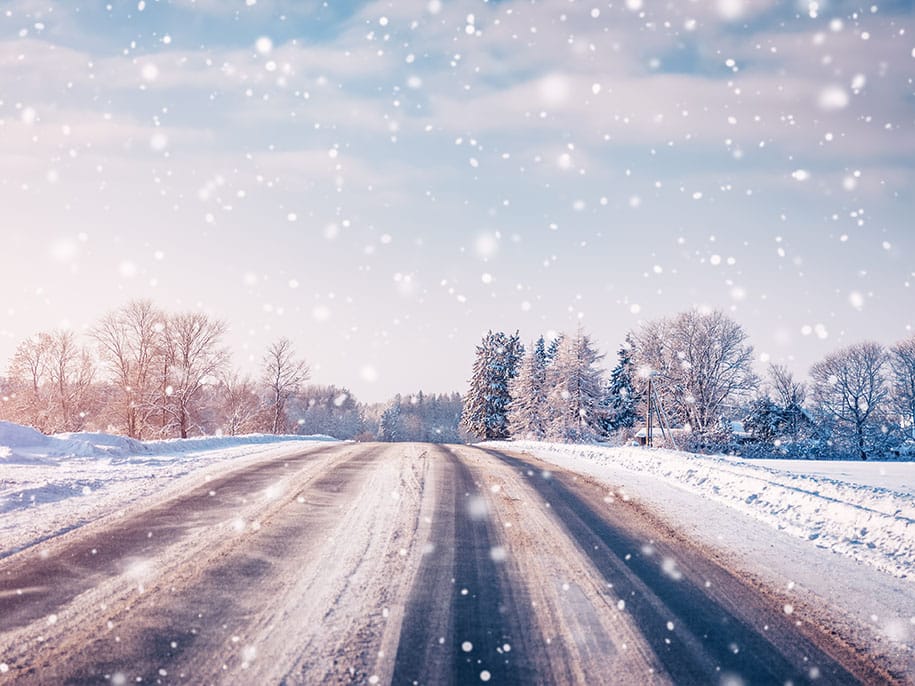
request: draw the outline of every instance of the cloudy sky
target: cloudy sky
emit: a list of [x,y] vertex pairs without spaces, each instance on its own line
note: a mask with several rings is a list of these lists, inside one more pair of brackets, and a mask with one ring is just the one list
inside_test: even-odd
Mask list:
[[155,0],[98,2],[10,0],[0,5],[0,360],[5,365],[19,340],[39,330],[67,326],[79,330],[131,298],[148,297],[169,310],[202,309],[228,321],[237,363],[252,370],[269,340],[287,334],[312,364],[314,381],[347,385],[363,400],[380,400],[395,392],[463,390],[478,339],[488,329],[520,330],[524,339],[582,324],[608,352],[642,321],[693,307],[724,308],[746,327],[762,360],[784,361],[802,373],[825,352],[867,337],[888,343],[910,335],[915,317],[915,13],[910,2],[715,0],[564,0],[329,2],[282,0]]

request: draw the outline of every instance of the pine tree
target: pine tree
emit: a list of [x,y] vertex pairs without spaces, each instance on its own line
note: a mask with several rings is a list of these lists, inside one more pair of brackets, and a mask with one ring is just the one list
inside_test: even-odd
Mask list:
[[513,437],[527,438],[537,440],[543,439],[546,434],[547,409],[546,405],[547,393],[546,379],[547,369],[547,353],[544,339],[541,335],[520,366],[519,374],[509,385],[512,399],[508,409],[509,428]]
[[634,383],[633,343],[628,335],[626,341],[618,352],[618,363],[611,372],[605,396],[607,428],[612,431],[633,427],[640,419],[637,409],[641,396]]
[[380,441],[393,442],[401,439],[400,420],[402,400],[400,394],[397,394],[389,406],[382,414],[380,420],[379,427]]
[[511,337],[502,332],[489,331],[478,347],[469,390],[465,398],[460,428],[469,434],[483,440],[498,440],[509,437],[507,410],[511,399],[509,383],[516,375],[524,351],[517,332]]
[[546,359],[547,365],[552,364],[565,337],[564,333],[558,333],[550,342],[546,351]]
[[744,420],[744,427],[752,436],[756,440],[764,443],[771,444],[784,433],[786,425],[786,415],[783,410],[767,396],[763,395],[751,401],[748,414]]
[[550,415],[547,434],[550,439],[572,442],[582,442],[595,440],[603,434],[603,417],[601,372],[595,365],[604,357],[592,347],[591,339],[580,330],[574,336],[564,337],[554,359],[547,372],[547,385],[550,390],[547,402]]

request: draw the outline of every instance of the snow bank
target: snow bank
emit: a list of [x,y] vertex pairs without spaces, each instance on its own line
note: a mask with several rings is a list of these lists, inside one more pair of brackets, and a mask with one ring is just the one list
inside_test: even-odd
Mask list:
[[[8,422],[0,421],[0,464],[31,464],[56,465],[69,458],[123,458],[129,461],[136,461],[146,456],[184,455],[204,451],[218,450],[241,446],[305,440],[337,440],[325,435],[299,436],[293,435],[251,434],[240,436],[221,436],[149,441],[140,441],[122,436],[100,433],[66,433],[49,436],[27,427]],[[115,459],[111,463],[120,462]]]
[[97,433],[76,433],[47,436],[30,428],[0,421],[0,558],[95,520],[142,498],[161,493],[180,478],[196,473],[205,474],[208,469],[223,470],[232,461],[273,450],[279,456],[296,451],[298,443],[337,440],[327,436],[282,436],[259,434],[231,437],[206,437],[142,442],[124,437]]
[[890,574],[915,580],[915,463],[866,464],[862,463],[795,461],[754,461],[724,456],[709,456],[673,451],[525,442],[486,443],[492,447],[527,452],[554,464],[596,477],[608,483],[625,486],[626,472],[661,480],[669,485],[696,495],[695,506],[701,509],[703,498],[715,501],[790,534],[868,564]]

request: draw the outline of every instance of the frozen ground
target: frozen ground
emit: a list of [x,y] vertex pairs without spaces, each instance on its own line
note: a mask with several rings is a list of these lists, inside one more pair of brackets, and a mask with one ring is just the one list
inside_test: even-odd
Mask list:
[[234,437],[214,437],[142,442],[106,434],[69,434],[46,436],[30,428],[0,421],[0,559],[59,533],[73,529],[120,509],[142,497],[167,488],[178,479],[199,471],[204,477],[210,472],[215,473],[224,464],[269,450],[297,449],[303,441],[335,440],[325,436],[279,436],[258,434]]
[[780,593],[786,605],[817,615],[853,639],[867,653],[893,654],[915,674],[915,558],[912,553],[915,546],[915,463],[862,463],[765,460],[750,461],[720,456],[704,456],[668,451],[520,442],[486,443],[491,447],[531,454],[551,464],[592,477],[653,511],[684,536],[708,546],[721,560]]
[[895,461],[881,462],[760,459],[743,461],[747,463],[780,471],[785,471],[817,478],[822,478],[890,490],[915,496],[915,462]]

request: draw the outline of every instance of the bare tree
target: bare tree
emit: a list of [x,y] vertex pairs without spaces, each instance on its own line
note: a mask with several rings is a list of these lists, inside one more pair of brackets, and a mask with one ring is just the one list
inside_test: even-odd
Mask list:
[[807,387],[803,382],[797,381],[787,367],[782,365],[770,364],[768,371],[768,378],[771,384],[771,391],[782,416],[785,435],[797,440],[801,432],[802,426],[811,424],[804,407],[807,397]]
[[77,342],[75,333],[65,330],[50,332],[41,332],[18,345],[10,366],[9,374],[12,393],[13,417],[16,421],[30,425],[46,433],[78,431],[85,427],[95,370],[91,355]]
[[881,434],[878,418],[888,394],[884,373],[887,362],[887,353],[881,345],[873,342],[866,342],[853,345],[828,355],[824,360],[814,365],[811,370],[814,397],[820,410],[834,423],[834,437],[840,442],[850,442],[863,461],[874,448],[875,438]]
[[897,344],[890,349],[889,361],[893,386],[894,401],[903,426],[909,429],[911,437],[915,440],[915,336]]
[[42,332],[22,342],[18,345],[10,364],[8,375],[11,388],[12,418],[17,422],[29,425],[42,432],[49,432],[50,426],[48,389],[46,384],[51,354],[51,338],[49,334]]
[[106,315],[90,333],[98,344],[101,358],[108,368],[118,395],[117,410],[128,436],[138,439],[142,437],[157,406],[154,367],[162,350],[156,345],[164,325],[165,316],[147,300],[138,300]]
[[204,384],[216,382],[228,363],[228,352],[222,345],[222,339],[228,327],[222,320],[213,319],[202,313],[185,313],[169,317],[160,337],[163,342],[160,362],[166,382],[162,407],[163,414],[170,416],[172,425],[181,438],[187,438],[190,424]]
[[241,376],[233,371],[224,375],[219,384],[219,396],[221,401],[218,407],[219,422],[225,434],[233,436],[256,431],[262,424],[261,419],[265,410],[262,400],[260,385],[249,376]]
[[768,368],[768,377],[775,400],[781,407],[802,406],[806,400],[807,392],[805,384],[795,380],[793,374],[783,365],[770,364]]
[[85,428],[92,394],[92,385],[95,374],[95,364],[89,352],[78,343],[72,331],[63,330],[51,333],[48,363],[48,380],[55,409],[51,411],[53,431],[79,431]]
[[263,361],[263,378],[270,395],[270,405],[272,417],[272,433],[277,434],[286,427],[285,408],[289,397],[298,391],[302,383],[309,378],[309,367],[303,359],[297,359],[291,341],[286,338],[281,338],[269,346]]
[[705,313],[693,310],[674,317],[647,323],[634,337],[637,363],[643,373],[655,375],[661,382],[656,387],[668,410],[698,433],[705,433],[715,428],[722,412],[731,404],[743,399],[757,387],[758,379],[752,370],[753,348],[747,343],[748,337],[741,326],[721,312]]

